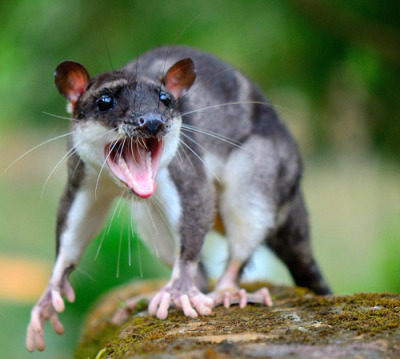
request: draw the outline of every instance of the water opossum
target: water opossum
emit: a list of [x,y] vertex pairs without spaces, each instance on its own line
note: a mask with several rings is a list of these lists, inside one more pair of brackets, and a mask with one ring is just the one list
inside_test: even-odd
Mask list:
[[[162,319],[167,317],[169,305],[174,305],[191,317],[210,314],[214,305],[239,303],[242,308],[249,301],[272,305],[267,289],[249,295],[239,288],[239,279],[244,267],[260,244],[267,244],[287,266],[297,285],[308,287],[320,295],[330,292],[313,258],[309,238],[307,215],[300,188],[301,163],[296,145],[288,131],[254,84],[239,72],[209,54],[185,47],[162,47],[148,52],[119,69],[90,78],[86,69],[76,62],[64,61],[55,70],[55,82],[58,90],[69,102],[72,115],[68,165],[68,180],[60,202],[57,218],[57,257],[48,286],[31,312],[26,344],[29,351],[44,349],[43,324],[48,319],[57,333],[63,333],[63,327],[56,314],[64,310],[63,295],[70,303],[76,298],[68,279],[69,273],[76,267],[87,244],[99,231],[114,199],[120,195],[131,199],[136,229],[141,239],[150,245],[156,239],[159,257],[172,268],[171,279],[149,303],[149,313]],[[207,279],[200,263],[200,254],[205,236],[212,228],[218,214],[229,242],[229,258],[226,269],[213,291],[207,294]]]

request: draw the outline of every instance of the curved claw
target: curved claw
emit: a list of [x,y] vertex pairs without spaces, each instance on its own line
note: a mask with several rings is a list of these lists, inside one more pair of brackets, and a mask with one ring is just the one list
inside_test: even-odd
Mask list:
[[170,303],[171,296],[170,293],[163,293],[161,296],[161,297],[157,312],[157,316],[158,318],[163,320],[167,318],[168,314],[168,310]]
[[[268,306],[272,306],[273,304],[273,302],[268,289],[267,288],[263,288],[259,290],[260,294],[264,297],[264,303]],[[258,293],[257,291],[256,293]]]
[[44,320],[41,317],[40,312],[40,308],[35,306],[31,314],[31,320],[27,328],[26,347],[29,352],[33,352],[37,347],[37,350],[42,351],[46,348],[45,347],[43,336],[43,324]]
[[244,308],[247,304],[248,300],[247,297],[247,293],[245,289],[241,289],[236,293],[231,293],[230,291],[226,291],[224,295],[223,302],[223,304],[225,308],[229,308],[232,304],[239,304],[239,308]]
[[70,303],[73,303],[75,300],[75,293],[71,285],[67,279],[64,284],[63,291],[65,296]]
[[229,292],[225,292],[223,301],[223,305],[225,308],[229,308],[231,304],[231,294]]
[[51,299],[53,307],[56,311],[60,313],[64,311],[65,309],[65,305],[61,295],[59,291],[55,289],[54,288],[51,292]]
[[247,303],[247,293],[245,289],[241,289],[238,294],[239,294],[239,307],[242,308],[246,307]]
[[26,347],[29,352],[33,352],[36,346],[38,350],[43,350],[44,348],[44,342],[42,349],[37,344],[37,338],[39,337],[40,333],[40,331],[36,331],[33,327],[33,324],[31,323],[30,322],[27,328],[26,343]]
[[64,333],[64,328],[58,317],[58,316],[56,312],[53,312],[50,317],[49,319],[53,329],[56,333],[60,335]]
[[272,306],[272,300],[269,292],[267,288],[263,288],[255,292],[251,293],[247,293],[245,289],[228,288],[227,290],[219,289],[207,295],[215,301],[215,307],[222,304],[225,308],[229,308],[231,305],[238,304],[240,308],[244,308],[249,303],[257,303],[262,304],[268,306]]
[[157,312],[158,306],[161,300],[162,292],[158,292],[152,299],[149,304],[148,309],[149,314],[153,316],[155,316]]
[[161,319],[166,319],[168,315],[168,310],[171,304],[175,305],[175,307],[182,309],[185,315],[189,317],[195,318],[199,316],[207,315],[211,314],[214,304],[213,300],[196,289],[192,289],[189,294],[174,289],[167,286],[156,294],[150,302],[148,309],[150,315],[154,315]]
[[214,301],[204,295],[200,296],[202,297],[197,296],[193,297],[191,301],[196,309],[197,313],[202,316],[205,315],[209,315],[212,313],[212,309],[214,306]]
[[41,332],[36,334],[36,346],[37,350],[42,351],[44,351],[45,347],[44,338],[44,333],[42,330]]
[[31,318],[30,325],[35,332],[38,332],[42,330],[43,322],[41,319],[40,307],[36,306],[32,309],[31,316]]
[[69,302],[73,302],[75,298],[75,293],[67,279],[64,277],[58,290],[54,285],[49,284],[37,304],[33,308],[31,312],[31,318],[27,328],[26,341],[26,347],[28,351],[32,352],[36,349],[42,352],[45,348],[44,337],[44,332],[43,327],[46,320],[50,321],[53,330],[58,334],[64,334],[64,328],[58,317],[58,313],[64,312],[65,304],[62,297],[64,294]]
[[187,295],[183,295],[179,297],[180,304],[183,311],[186,316],[194,318],[198,317],[198,314],[194,308],[193,308],[188,296]]

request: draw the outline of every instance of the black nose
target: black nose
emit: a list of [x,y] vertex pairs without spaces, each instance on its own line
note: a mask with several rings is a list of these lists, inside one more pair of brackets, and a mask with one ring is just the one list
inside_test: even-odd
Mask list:
[[137,124],[140,129],[144,131],[148,134],[151,135],[155,135],[165,127],[163,118],[161,114],[157,114],[149,113],[148,114],[142,115],[137,117]]

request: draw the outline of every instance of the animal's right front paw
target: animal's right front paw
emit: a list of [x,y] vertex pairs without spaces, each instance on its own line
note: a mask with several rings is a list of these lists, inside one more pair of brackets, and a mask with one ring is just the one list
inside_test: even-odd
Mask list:
[[54,330],[58,334],[64,334],[64,328],[58,318],[58,313],[64,312],[65,306],[62,296],[64,295],[70,303],[75,300],[75,294],[67,279],[63,284],[63,290],[56,289],[49,284],[39,300],[32,310],[30,321],[27,328],[26,343],[26,347],[28,351],[32,352],[36,349],[40,351],[43,351],[45,347],[44,338],[44,331],[43,329],[45,321],[49,320]]
[[149,304],[148,309],[150,315],[156,316],[160,319],[165,319],[168,315],[168,310],[171,305],[173,305],[178,308],[182,309],[185,315],[189,317],[195,318],[199,315],[210,315],[212,311],[211,309],[214,305],[214,302],[206,295],[202,293],[196,288],[194,284],[190,285],[183,289],[180,285],[180,281],[178,279],[177,281],[169,283],[160,290],[152,299]]

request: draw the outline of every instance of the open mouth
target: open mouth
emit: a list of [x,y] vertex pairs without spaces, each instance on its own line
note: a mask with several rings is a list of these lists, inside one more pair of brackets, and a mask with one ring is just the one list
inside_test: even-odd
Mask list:
[[131,190],[137,195],[142,198],[149,198],[154,192],[156,187],[155,178],[156,177],[162,152],[162,140],[158,140],[154,138],[141,139],[139,142],[132,139],[127,138],[116,142],[112,142],[105,147],[105,156],[107,164],[114,175]]

